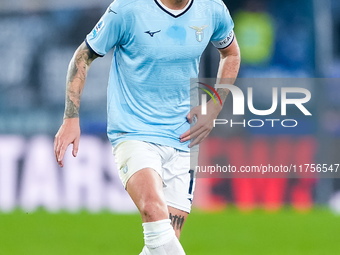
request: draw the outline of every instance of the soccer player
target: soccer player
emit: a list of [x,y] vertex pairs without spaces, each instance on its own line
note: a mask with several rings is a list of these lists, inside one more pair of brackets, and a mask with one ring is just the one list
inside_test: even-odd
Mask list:
[[[73,156],[77,155],[80,134],[79,117],[80,99],[88,70],[93,60],[106,54],[111,49],[115,49],[110,74],[107,96],[108,125],[107,129],[108,137],[113,146],[113,150],[122,183],[139,210],[143,223],[145,245],[141,254],[174,254],[179,255],[185,253],[178,239],[184,223],[191,208],[194,188],[194,172],[190,168],[190,156],[197,157],[197,145],[209,134],[213,127],[213,122],[223,106],[214,104],[211,99],[207,104],[207,115],[202,115],[200,105],[190,109],[190,78],[198,77],[198,68],[200,57],[210,40],[217,48],[221,56],[217,78],[236,78],[240,63],[240,53],[233,31],[233,23],[228,10],[221,0],[115,0],[108,8],[94,28],[75,52],[68,68],[64,120],[55,138],[54,148],[57,162],[62,168],[64,155],[68,145],[73,144]],[[218,92],[224,103],[228,91],[219,88]],[[193,128],[189,127],[195,118]]]

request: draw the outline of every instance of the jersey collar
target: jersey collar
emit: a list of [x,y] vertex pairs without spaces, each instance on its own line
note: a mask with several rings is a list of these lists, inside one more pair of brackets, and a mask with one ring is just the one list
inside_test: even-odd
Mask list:
[[191,7],[194,1],[195,0],[189,0],[188,4],[181,10],[172,10],[164,5],[160,0],[154,0],[158,7],[171,16],[175,18],[179,17],[187,12]]

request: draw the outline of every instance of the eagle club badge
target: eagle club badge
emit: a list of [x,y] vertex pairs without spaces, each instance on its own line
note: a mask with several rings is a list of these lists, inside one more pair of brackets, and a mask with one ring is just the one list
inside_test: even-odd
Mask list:
[[209,26],[207,25],[203,25],[202,27],[192,26],[189,27],[193,29],[196,31],[195,35],[196,33],[196,38],[198,42],[201,42],[202,41],[204,37],[204,33],[203,30]]

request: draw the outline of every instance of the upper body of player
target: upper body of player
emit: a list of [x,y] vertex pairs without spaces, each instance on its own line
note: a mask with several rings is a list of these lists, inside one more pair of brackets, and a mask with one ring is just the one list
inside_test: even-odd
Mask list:
[[[218,48],[221,54],[221,58],[218,77],[229,78],[236,78],[240,62],[240,54],[233,32],[233,23],[230,17],[229,12],[221,0],[190,0],[177,12],[169,9],[159,0],[116,0],[111,4],[93,30],[86,38],[85,42],[79,47],[70,63],[67,80],[66,102],[64,122],[56,136],[55,150],[58,163],[62,166],[62,161],[66,148],[70,143],[74,143],[73,156],[77,154],[80,131],[79,124],[79,111],[80,97],[85,81],[87,71],[91,63],[96,57],[105,55],[110,49],[114,48],[114,55],[110,75],[108,91],[108,136],[113,145],[125,140],[141,140],[169,146],[185,151],[189,150],[189,140],[195,138],[190,146],[197,144],[209,134],[212,128],[212,120],[217,117],[221,107],[208,102],[212,114],[201,116],[199,107],[195,107],[190,112],[190,78],[198,77],[198,68],[200,57],[210,40]],[[219,93],[224,101],[228,92],[220,88]],[[189,130],[193,115],[197,116],[197,123]]]
[[128,139],[141,140],[169,146],[182,150],[189,150],[188,142],[181,143],[179,137],[191,127],[186,117],[190,110],[190,78],[198,77],[198,69],[200,57],[207,45],[211,41],[220,48],[226,47],[233,41],[233,23],[225,6],[220,0],[190,0],[181,12],[175,15],[158,0],[116,0],[109,7],[94,29],[86,38],[87,45],[100,56],[105,55],[110,49],[115,48],[111,70],[108,91],[108,136],[113,145]]

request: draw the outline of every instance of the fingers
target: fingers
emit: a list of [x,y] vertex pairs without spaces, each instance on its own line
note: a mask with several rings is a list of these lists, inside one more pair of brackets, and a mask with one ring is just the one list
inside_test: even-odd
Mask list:
[[54,141],[54,150],[56,161],[58,161],[57,150],[57,144],[58,144],[57,140],[57,136],[56,134]]
[[72,154],[75,158],[77,156],[79,145],[79,137],[76,138],[72,141],[66,140],[68,139],[63,139],[57,134],[55,138],[54,145],[54,149],[56,160],[59,166],[62,167],[63,167],[63,159],[67,149],[70,144],[73,143],[73,147]]
[[202,128],[201,127],[199,124],[197,124],[195,125],[183,134],[180,137],[180,142],[185,142],[189,140],[193,137],[196,137],[200,132],[198,131]]
[[195,115],[197,115],[200,111],[200,107],[197,106],[195,107],[190,111],[186,117],[189,123],[191,124]]
[[63,160],[67,147],[68,146],[66,146],[63,144],[60,146],[59,153],[57,161],[61,168],[62,166],[63,168]]
[[187,142],[185,141],[190,140],[190,129],[184,133],[180,136],[180,142]]
[[54,149],[56,160],[60,167],[63,167],[63,159],[65,154],[68,147],[71,143],[73,144],[73,148],[72,153],[74,157],[76,157],[78,152],[80,133],[79,118],[72,118],[68,119],[64,119],[63,123],[59,129],[55,137],[54,145]]
[[200,127],[196,127],[196,129],[192,128],[190,136],[190,139],[188,140],[196,138],[202,134],[203,133],[207,131],[207,129],[203,126],[198,126]]
[[187,120],[191,125],[192,122],[192,115],[190,111],[187,116],[186,115]]
[[75,158],[77,156],[79,145],[79,136],[78,139],[77,137],[73,143],[73,149],[72,154]]
[[64,146],[60,138],[57,133],[54,143],[54,148],[56,160],[59,166],[62,167],[63,167],[63,159],[67,146]]
[[210,132],[211,131],[207,131],[202,133],[198,136],[197,136],[195,140],[189,144],[189,148],[190,148],[198,144],[204,140],[208,135]]
[[208,118],[208,120],[204,118],[198,118],[198,120],[193,127],[190,128],[190,129],[180,136],[180,142],[186,142],[190,140],[194,139],[194,141],[190,143],[189,148],[199,143],[205,139],[211,131],[213,127],[213,126]]
[[188,146],[191,147],[199,143],[207,137],[211,130],[209,127],[202,125],[196,124],[195,126],[186,132],[182,135],[180,140],[181,142],[185,142],[190,140],[193,138],[195,138],[195,140]]
[[[197,125],[194,125],[194,126],[180,136],[180,142],[185,142],[191,139],[191,133],[196,131],[196,129],[198,129]],[[198,113],[199,109],[198,107],[194,107],[188,114],[186,117],[189,123],[192,124],[192,122],[194,118],[194,116],[197,116],[197,111]]]
[[190,143],[189,147],[191,147],[199,143],[209,134],[211,130],[208,128],[204,126],[197,126],[196,129],[192,128],[190,136],[187,140],[196,139],[191,143]]
[[55,137],[54,144],[54,151],[57,163],[62,167],[62,162],[59,161],[60,149],[60,141],[58,133],[57,134]]

